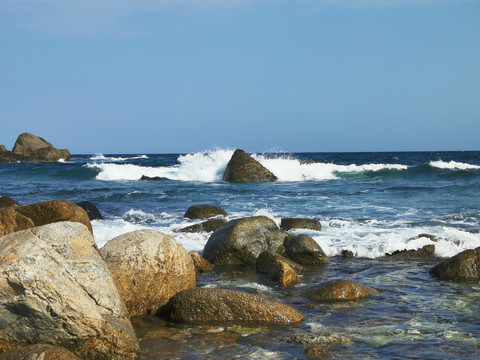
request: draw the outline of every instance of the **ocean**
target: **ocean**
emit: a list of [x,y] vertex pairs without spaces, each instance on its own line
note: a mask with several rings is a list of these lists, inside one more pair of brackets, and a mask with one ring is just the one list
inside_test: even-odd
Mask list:
[[[476,359],[480,357],[480,282],[454,283],[436,280],[427,271],[442,259],[412,260],[408,261],[385,258],[385,254],[400,250],[416,249],[434,243],[436,256],[443,258],[480,246],[480,152],[277,153],[251,154],[280,179],[273,183],[232,184],[221,180],[233,149],[217,149],[209,151],[189,154],[103,154],[73,155],[71,162],[0,165],[0,196],[8,195],[22,204],[59,199],[75,202],[90,201],[96,205],[106,219],[93,221],[94,236],[99,247],[118,235],[138,229],[149,228],[172,235],[189,251],[202,251],[210,233],[180,233],[179,229],[199,222],[182,217],[190,205],[210,204],[222,207],[228,214],[227,220],[263,214],[279,223],[283,217],[303,217],[319,219],[322,225],[322,231],[297,230],[293,233],[306,233],[316,240],[331,260],[331,264],[302,274],[298,285],[290,289],[281,289],[273,282],[249,269],[217,269],[198,278],[198,286],[241,289],[271,297],[296,307],[306,315],[307,321],[295,326],[217,327],[174,325],[155,318],[133,321],[141,341],[142,359],[214,359],[219,358],[302,359],[309,344],[319,344],[338,359]],[[335,278],[348,278],[378,289],[379,295],[358,302],[334,304],[312,304],[304,295],[310,289]],[[342,250],[352,250],[354,259],[341,258]],[[164,178],[160,180],[139,180],[143,175]],[[429,234],[439,238],[436,242],[418,234]]]

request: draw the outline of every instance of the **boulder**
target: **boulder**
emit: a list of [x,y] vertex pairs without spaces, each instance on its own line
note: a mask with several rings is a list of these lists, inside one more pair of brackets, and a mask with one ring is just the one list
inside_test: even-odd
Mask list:
[[179,291],[194,288],[196,284],[196,275],[194,263],[191,257],[181,244],[172,237],[150,229],[145,229],[123,234],[107,242],[101,252],[116,282],[131,316],[141,316],[155,313],[160,307],[167,303],[169,299]]
[[139,352],[139,344],[129,319],[129,315],[112,277],[96,246],[91,232],[82,224],[71,222],[58,222],[13,233],[0,238],[0,350],[23,346],[27,344],[53,344],[68,349],[81,358],[90,359],[136,359]]
[[62,200],[52,200],[54,201],[41,202],[16,208],[19,213],[31,219],[36,226],[38,226],[61,221],[65,221],[78,222],[84,224],[93,234],[92,226],[86,212],[80,207],[68,201]]
[[7,150],[5,146],[6,145],[0,145],[0,152],[7,152]]
[[272,182],[277,180],[277,177],[257,161],[243,151],[244,150],[236,149],[227,165],[226,169],[223,176],[223,181],[235,183],[262,182]]
[[465,281],[470,280],[480,280],[480,247],[476,247],[478,248],[466,250],[442,262],[430,269],[430,274],[439,278],[442,280]]
[[316,265],[329,264],[330,262],[328,258],[316,241],[307,235],[302,234],[292,237],[288,237],[285,239],[284,246],[285,253],[289,258],[298,263],[302,265]]
[[42,138],[32,134],[28,133],[22,133],[17,139],[12,152],[16,154],[25,156],[37,161],[57,161],[61,159],[70,160],[71,156],[68,150],[65,149],[61,150],[54,148],[52,144]]
[[258,273],[268,274],[269,278],[279,283],[279,287],[287,287],[295,285],[299,279],[295,269],[301,269],[302,267],[290,260],[285,258],[278,254],[272,251],[264,251],[259,256],[256,263],[256,269]]
[[9,196],[1,196],[0,199],[0,209],[3,208],[7,208],[19,206],[20,204],[13,199]]
[[88,201],[83,201],[76,204],[81,207],[87,214],[90,221],[95,220],[103,220],[104,218],[96,206],[92,203]]
[[283,230],[287,231],[291,229],[306,229],[318,231],[321,231],[321,222],[315,219],[301,218],[282,218],[281,221],[280,228]]
[[275,251],[281,247],[287,234],[279,229],[275,222],[269,218],[264,216],[243,218],[230,221],[224,226],[215,231],[208,240],[204,248],[203,253],[204,258],[216,265],[238,265],[245,264],[254,265],[259,255],[262,251],[269,250]]
[[342,250],[341,254],[343,258],[350,259],[355,257],[355,253],[354,255],[353,251],[345,249],[346,250]]
[[435,245],[431,244],[430,245],[426,245],[419,249],[413,250],[401,250],[395,251],[391,253],[386,254],[386,256],[391,258],[398,259],[420,259],[431,258],[435,257]]
[[37,344],[18,349],[11,350],[3,354],[0,354],[0,360],[81,360],[78,356],[67,350],[59,347],[47,344]]
[[197,252],[190,252],[190,256],[191,256],[194,263],[196,269],[201,273],[207,272],[212,270],[213,268],[213,264],[212,264],[206,260]]
[[34,227],[35,225],[31,219],[19,213],[13,208],[4,208],[0,210],[0,236],[2,236],[15,232],[23,230]]
[[289,306],[276,301],[271,300],[264,297],[239,291],[223,289],[203,288],[183,291],[173,296],[163,310],[163,314],[169,321],[184,323],[255,323],[280,324],[297,323],[302,321],[306,318],[299,311]]
[[153,176],[155,177],[150,177],[146,175],[142,175],[140,179],[140,180],[145,181],[165,181],[170,180],[169,178],[165,177]]
[[203,232],[212,232],[227,224],[227,221],[223,219],[212,219],[206,221],[199,224],[195,224],[178,230],[180,232],[190,233]]
[[227,212],[221,208],[216,206],[210,205],[193,205],[188,208],[183,216],[190,219],[201,219],[213,217],[221,215],[222,216],[227,216]]
[[368,286],[362,285],[351,280],[339,279],[341,280],[334,280],[329,282],[313,292],[309,297],[311,300],[319,302],[324,302],[347,301],[356,300],[377,294],[376,290]]

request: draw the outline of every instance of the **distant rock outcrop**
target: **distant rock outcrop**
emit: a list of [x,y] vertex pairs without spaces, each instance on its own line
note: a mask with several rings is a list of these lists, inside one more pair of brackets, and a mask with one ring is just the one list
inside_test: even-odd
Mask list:
[[227,166],[223,176],[223,180],[234,183],[263,182],[272,182],[277,180],[277,177],[257,161],[247,154],[243,150],[237,149],[232,156]]

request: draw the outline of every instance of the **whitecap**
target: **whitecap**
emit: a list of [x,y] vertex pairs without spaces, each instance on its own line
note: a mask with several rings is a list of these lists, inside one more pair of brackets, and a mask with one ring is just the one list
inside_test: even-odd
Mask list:
[[448,162],[445,162],[441,160],[437,160],[439,161],[432,161],[428,164],[433,167],[442,169],[459,170],[473,170],[480,169],[480,166],[466,163],[458,162],[452,160]]

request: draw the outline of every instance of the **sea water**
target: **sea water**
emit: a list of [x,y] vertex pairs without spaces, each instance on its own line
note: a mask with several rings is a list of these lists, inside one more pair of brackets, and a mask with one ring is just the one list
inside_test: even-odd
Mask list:
[[[480,152],[318,153],[272,153],[251,155],[279,178],[275,183],[230,184],[221,180],[233,149],[218,149],[193,154],[104,154],[74,155],[71,161],[40,164],[13,164],[0,166],[0,196],[8,195],[23,204],[59,199],[75,202],[90,201],[98,207],[105,219],[92,221],[95,239],[99,247],[118,235],[138,229],[150,228],[172,235],[189,251],[202,251],[211,233],[180,233],[178,229],[200,222],[183,218],[184,211],[191,205],[210,204],[220,206],[228,212],[227,220],[249,216],[264,215],[279,223],[282,217],[306,217],[321,220],[322,231],[295,230],[295,233],[306,233],[315,239],[332,261],[330,266],[302,274],[300,284],[288,290],[278,288],[275,283],[247,269],[232,271],[217,270],[199,277],[198,286],[236,288],[265,295],[297,307],[308,319],[300,325],[253,328],[208,328],[173,325],[154,319],[137,326],[145,359],[164,358],[258,358],[281,359],[302,358],[306,344],[286,341],[285,336],[301,335],[303,339],[339,335],[351,340],[320,343],[338,358],[394,359],[411,358],[435,359],[478,358],[480,354],[480,286],[478,282],[454,283],[438,281],[427,272],[439,259],[408,262],[385,260],[384,255],[397,250],[416,249],[433,243],[437,257],[450,257],[464,250],[480,246]],[[349,278],[379,289],[379,295],[360,302],[322,305],[309,303],[305,295],[310,288],[336,278]],[[352,250],[355,259],[341,259],[342,250]],[[435,243],[428,237],[417,237],[426,233],[439,238]],[[163,180],[140,181],[143,175]],[[171,344],[173,353],[166,352]]]

